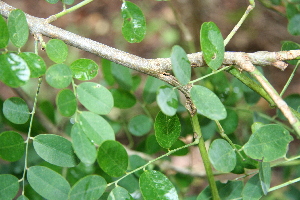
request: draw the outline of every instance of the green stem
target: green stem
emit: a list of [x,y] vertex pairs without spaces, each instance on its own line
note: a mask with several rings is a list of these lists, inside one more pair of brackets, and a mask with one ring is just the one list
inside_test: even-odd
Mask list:
[[212,71],[212,73],[206,75],[194,80],[189,82],[191,84],[192,84],[208,77],[218,73],[225,70],[229,69],[231,66],[225,66],[227,67],[222,67],[222,68],[215,71]]
[[292,80],[294,76],[296,71],[297,71],[298,67],[299,67],[300,61],[298,61],[295,67],[288,80],[280,94],[281,98]]
[[200,151],[201,156],[203,161],[206,172],[206,173],[211,191],[213,199],[214,200],[218,200],[220,199],[217,188],[216,183],[214,179],[214,175],[213,174],[211,164],[208,155],[205,145],[204,139],[203,139],[199,123],[197,114],[193,116],[192,117],[192,122],[194,133],[196,133],[198,136],[199,142],[198,147]]
[[300,177],[298,177],[298,178],[288,181],[284,183],[270,188],[268,191],[269,192],[276,190],[289,185],[300,181]]
[[25,187],[25,178],[26,172],[28,168],[28,156],[29,142],[31,135],[32,125],[35,112],[36,109],[37,99],[39,92],[42,81],[42,77],[40,77],[38,81],[37,91],[36,92],[33,106],[32,110],[31,115],[29,126],[26,142],[25,140],[26,145],[25,148],[25,160],[23,172],[22,179],[21,179],[23,186],[22,195],[24,195]]
[[165,154],[154,159],[150,161],[144,165],[133,170],[127,173],[122,177],[115,181],[108,184],[107,186],[114,185],[112,184],[117,184],[118,182],[131,174],[132,174],[140,170],[144,169],[149,165],[154,162],[161,159],[174,153],[175,153],[175,152],[188,147],[195,145],[199,143],[199,141],[197,138],[195,141],[189,144],[187,144],[181,147],[171,150]]

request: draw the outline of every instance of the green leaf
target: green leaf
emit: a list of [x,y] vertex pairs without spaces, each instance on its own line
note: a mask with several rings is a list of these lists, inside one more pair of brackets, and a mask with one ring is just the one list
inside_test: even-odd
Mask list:
[[109,175],[115,177],[121,176],[124,175],[127,169],[128,165],[128,156],[126,151],[122,144],[116,141],[112,140],[108,140],[104,142],[103,142],[99,148],[98,151],[97,160],[99,165],[103,170],[105,172]]
[[[140,157],[141,156],[135,155],[131,155],[129,158],[129,166],[128,170],[134,170],[140,167],[145,165],[146,163],[147,165],[147,161]],[[143,170],[138,170],[140,171],[137,171],[133,174],[138,177],[143,173]]]
[[265,196],[266,194],[267,196],[268,191],[270,187],[271,179],[271,167],[269,162],[259,162],[259,178],[262,190]]
[[4,17],[0,16],[0,49],[3,48],[7,47],[9,40],[9,35],[8,28],[6,22],[3,18]]
[[18,54],[27,64],[29,68],[31,73],[30,76],[32,78],[37,78],[45,74],[46,70],[46,65],[43,59],[38,55],[34,53],[30,52],[22,52]]
[[78,99],[88,110],[98,114],[104,115],[109,113],[113,107],[113,103],[114,103],[113,97],[111,93],[108,89],[101,85],[96,83],[90,82],[84,82],[86,83],[81,83],[77,88],[77,97]]
[[79,116],[79,123],[81,127],[84,132],[92,142],[98,145],[101,145],[101,143],[107,140],[114,140],[115,138],[114,132],[112,128],[108,122],[102,117],[94,113],[90,112],[82,112]]
[[63,89],[57,94],[56,101],[57,106],[60,113],[64,116],[69,117],[75,114],[77,107],[77,103],[76,98],[74,94],[71,90],[67,89]]
[[224,133],[228,135],[233,133],[236,129],[238,125],[238,116],[236,112],[237,111],[235,111],[231,109],[226,109],[227,115],[227,117],[223,120],[220,121],[220,123],[223,129],[224,129]]
[[[300,94],[296,94],[298,93],[294,94],[291,94],[285,97],[284,100],[288,105],[290,107],[294,109],[295,110],[297,110],[300,105]],[[285,116],[283,114],[278,108],[277,110],[277,114],[279,118],[283,120],[287,120]]]
[[25,195],[21,195],[16,199],[19,200],[29,200]]
[[289,21],[293,16],[294,16],[299,13],[299,12],[296,5],[295,4],[287,3],[286,6],[286,16]]
[[88,59],[82,58],[73,62],[70,66],[71,69],[73,73],[73,77],[79,80],[90,80],[96,77],[98,73],[99,67],[95,61]]
[[57,63],[61,63],[65,61],[68,55],[68,48],[66,44],[62,41],[58,39],[50,39],[46,45],[46,52],[48,56],[53,62]]
[[13,162],[19,160],[24,155],[25,149],[25,145],[23,137],[18,133],[13,131],[5,131],[0,134],[0,156],[1,158],[10,162]]
[[224,58],[225,47],[224,46],[224,41],[221,33],[219,29],[215,23],[211,22],[204,22],[201,27],[200,34],[200,39],[201,49],[203,53],[203,57],[208,66],[214,70],[216,70],[220,67],[223,62]]
[[22,10],[17,9],[12,11],[11,11],[8,18],[8,25],[9,37],[11,41],[16,47],[20,48],[25,45],[28,39],[29,34],[29,30],[25,14],[24,13]]
[[156,139],[160,146],[164,148],[169,149],[176,141],[180,135],[181,129],[181,125],[178,117],[177,116],[177,115],[172,116],[168,116],[164,114],[161,112],[159,112],[156,117],[154,126]]
[[258,167],[258,161],[254,160],[250,158],[245,154],[243,150],[241,150],[242,147],[238,145],[235,145],[235,146],[239,151],[239,153],[244,157],[241,157],[236,151],[236,164],[235,168],[230,172],[232,173],[239,174],[243,174],[245,172],[244,168],[251,169],[257,169]]
[[17,194],[19,189],[19,185],[18,178],[15,177],[15,176],[8,174],[1,174],[0,177],[0,186],[1,184],[0,191],[0,195],[1,199],[5,200],[8,199],[13,199],[16,195]]
[[243,148],[245,153],[250,157],[254,159],[257,159],[262,160],[265,162],[269,162],[277,159],[282,157],[286,155],[288,145],[293,139],[291,135],[290,135],[288,131],[279,125],[275,124],[269,124],[271,125],[266,125],[261,127],[257,131],[252,134],[249,140],[244,146]]
[[191,90],[191,96],[192,100],[197,108],[198,113],[203,115],[208,118],[214,120],[221,120],[226,118],[227,117],[227,113],[225,108],[218,97],[210,90],[205,87],[198,85],[194,85]]
[[76,200],[80,200],[87,199],[85,200],[92,199],[99,199],[104,192],[107,186],[105,179],[98,175],[88,175],[78,181],[71,189],[70,194],[69,192],[69,197],[68,199]]
[[155,136],[156,135],[152,134],[148,136],[145,142],[146,143],[145,146],[146,151],[148,154],[152,154],[156,153],[162,149],[162,148],[157,141]]
[[135,96],[128,91],[121,89],[112,89],[110,90],[113,96],[114,102],[114,106],[118,108],[124,109],[133,107],[135,105],[136,101],[136,100]]
[[115,81],[113,76],[112,73],[111,67],[112,63],[112,62],[106,59],[102,59],[101,61],[102,71],[103,76],[108,85],[113,85]]
[[[300,45],[297,43],[290,41],[284,41],[282,44],[281,50],[284,51],[291,50],[295,50],[300,49]],[[290,63],[288,64],[296,65],[298,61],[299,60],[291,60],[286,62]]]
[[78,164],[78,160],[75,154],[70,141],[60,136],[51,134],[41,134],[37,136],[36,136],[33,141],[33,145],[35,150],[40,157],[46,161],[52,164],[63,167],[73,167],[77,165]]
[[[243,187],[243,182],[241,181],[229,181],[226,183],[222,183],[219,181],[216,182],[216,183],[218,190],[220,198],[220,199],[225,200],[227,200],[240,199]],[[197,198],[197,200],[213,200],[211,192],[210,186],[208,186],[201,192]]]
[[[182,149],[177,151],[172,154],[174,156],[183,156],[188,154],[189,153],[189,149],[188,148],[184,148]],[[185,145],[186,145],[184,142],[178,139],[170,148],[170,150],[176,149]]]
[[133,81],[131,73],[131,69],[128,68],[121,65],[115,63],[111,63],[111,71],[114,78],[118,83],[120,88],[124,89],[125,90],[131,90],[133,86]]
[[163,113],[169,116],[171,116],[175,115],[178,107],[178,99],[176,93],[176,92],[172,87],[165,85],[159,88],[156,99],[159,106]]
[[46,72],[46,80],[49,85],[55,88],[60,88],[58,89],[64,88],[69,86],[72,80],[72,72],[68,66],[64,64],[55,64],[48,68],[48,69]]
[[191,78],[191,66],[186,53],[183,48],[177,45],[175,45],[174,47],[173,45],[171,56],[172,69],[174,73],[175,76],[182,85],[187,85]]
[[152,128],[153,124],[152,119],[145,115],[139,115],[130,119],[130,120],[128,124],[128,128],[129,132],[136,136],[142,136],[148,133]]
[[118,186],[116,187],[110,192],[108,197],[107,200],[133,200],[132,196],[131,196],[127,190],[122,187]]
[[300,25],[299,27],[300,21],[300,14],[297,14],[295,15],[289,20],[288,25],[288,32],[292,35],[300,35]]
[[72,5],[74,2],[74,0],[62,0],[63,3],[67,5]]
[[57,3],[59,0],[46,0],[48,3],[53,4]]
[[215,169],[221,172],[227,173],[231,171],[235,168],[236,162],[236,155],[234,150],[227,141],[226,141],[222,139],[215,139],[210,146],[208,154],[209,154],[209,158],[211,162]]
[[10,98],[5,100],[3,104],[3,113],[6,118],[10,121],[16,124],[23,124],[27,122],[29,118],[30,114],[28,107],[25,101],[22,99],[18,97],[12,97]]
[[21,57],[16,54],[12,53],[6,53],[8,54],[4,54],[0,55],[0,61],[1,65],[0,70],[0,80],[7,85],[15,88],[19,87],[23,85],[29,80],[30,76],[30,70],[27,64]]
[[64,200],[68,199],[68,194],[70,190],[70,186],[66,179],[56,172],[46,167],[42,166],[31,166],[27,171],[27,179],[32,188],[39,194],[45,198],[51,200]]
[[140,177],[139,181],[140,187],[144,200],[151,200],[155,199],[164,200],[179,200],[178,195],[175,188],[169,179],[164,175],[161,172],[153,170],[146,170]]
[[146,34],[146,21],[142,11],[140,9],[137,5],[128,1],[126,1],[122,3],[121,12],[123,20],[122,33],[124,37],[128,42],[132,43],[136,43],[141,42],[144,38]]
[[91,165],[92,164],[95,162],[97,155],[96,149],[93,143],[91,142],[78,123],[75,123],[72,128],[71,131],[71,135],[73,147],[76,154],[83,163]]
[[245,186],[242,193],[243,200],[258,200],[263,196],[263,192],[260,184],[259,175],[257,174],[255,175],[249,179],[245,185]]
[[143,98],[144,102],[149,104],[153,103],[156,99],[156,95],[158,90],[160,87],[161,86],[166,84],[162,81],[154,77],[150,76],[148,76],[146,80],[146,81],[143,92]]

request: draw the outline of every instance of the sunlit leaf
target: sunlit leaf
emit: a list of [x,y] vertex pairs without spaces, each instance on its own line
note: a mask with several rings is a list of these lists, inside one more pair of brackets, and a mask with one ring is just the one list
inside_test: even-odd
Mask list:
[[7,47],[9,39],[9,34],[7,24],[3,17],[1,15],[0,18],[0,49],[3,48]]
[[90,82],[85,82],[80,84],[77,88],[77,97],[80,102],[81,103],[89,110],[95,113],[103,115],[108,114],[111,110],[113,106],[114,102],[113,97],[111,93],[108,89],[101,85],[96,83]]
[[30,52],[20,52],[22,53],[18,54],[27,64],[29,68],[31,73],[30,76],[32,78],[37,78],[45,74],[46,70],[46,65],[43,59],[38,55],[34,53]]
[[24,155],[25,149],[25,145],[23,137],[18,133],[13,131],[5,131],[0,134],[0,156],[1,158],[10,162],[13,162],[19,160]]
[[69,195],[69,199],[75,200],[79,200],[86,199],[86,200],[91,199],[99,199],[100,197],[104,192],[107,186],[105,179],[98,175],[88,175],[81,179],[72,187],[70,192]]
[[175,115],[178,107],[178,100],[176,92],[172,87],[165,85],[159,88],[156,99],[158,104],[160,108],[163,113],[169,116],[171,116]]
[[197,108],[198,113],[203,115],[208,118],[214,120],[221,120],[226,118],[227,117],[227,113],[225,108],[218,97],[210,90],[208,88],[198,85],[194,85],[191,90],[191,96],[192,100]]
[[66,44],[62,41],[58,39],[50,39],[46,45],[46,52],[48,56],[53,62],[57,63],[61,63],[65,61],[68,55],[68,48]]
[[96,62],[92,60],[83,58],[82,58],[73,62],[70,66],[71,69],[73,73],[73,77],[80,80],[90,80],[94,78],[95,78],[98,73],[99,68]]
[[146,170],[140,177],[139,182],[141,191],[144,199],[147,200],[159,199],[160,200],[179,200],[178,195],[175,188],[169,179],[164,175],[161,172],[153,170]]
[[18,178],[10,174],[0,174],[0,186],[1,184],[0,191],[0,195],[1,199],[5,200],[6,199],[13,199],[16,195],[19,189],[19,185]]
[[211,22],[204,22],[201,27],[200,34],[200,39],[201,51],[202,49],[204,59],[207,65],[214,70],[216,70],[220,67],[223,62],[224,58],[225,47],[224,46],[224,41],[221,33],[219,29],[215,23]]
[[175,45],[174,47],[173,45],[171,56],[172,69],[174,73],[175,76],[182,85],[185,85],[190,81],[191,77],[191,70],[190,61],[188,60],[187,55],[183,48],[177,45]]
[[23,11],[19,9],[17,9],[12,11],[11,11],[8,18],[8,28],[10,41],[17,47],[20,48],[25,45],[28,39],[29,34],[29,30],[27,22],[26,17]]
[[46,80],[49,85],[55,88],[64,88],[70,85],[70,84],[72,80],[72,72],[68,66],[64,64],[55,64],[48,68],[48,69],[46,72]]
[[126,171],[128,166],[128,156],[126,151],[124,147],[119,142],[112,140],[108,140],[104,142],[103,142],[99,148],[98,151],[97,160],[99,164],[99,165],[108,175],[116,177],[123,175]]
[[136,43],[140,42],[144,39],[146,32],[146,21],[142,11],[141,10],[137,5],[128,1],[124,1],[121,8],[121,12],[123,20],[122,33],[124,37],[128,42],[132,43]]
[[15,88],[19,87],[23,85],[29,80],[30,76],[30,70],[27,64],[21,57],[16,54],[12,53],[8,53],[6,54],[1,54],[0,57],[0,61],[1,65],[0,70],[0,80],[10,87],[14,87]]
[[51,200],[64,200],[68,199],[68,194],[70,190],[70,186],[68,182],[67,182],[65,178],[56,172],[46,167],[42,166],[31,166],[27,171],[27,179],[32,188],[38,193],[45,198]]
[[154,126],[156,139],[160,146],[167,149],[171,147],[178,138],[180,135],[181,129],[181,125],[178,117],[176,116],[178,115],[170,116],[172,117],[166,115],[161,112],[160,111],[156,117]]
[[83,163],[88,164],[92,164],[95,162],[97,155],[96,149],[94,145],[91,141],[83,131],[81,127],[78,123],[75,123],[72,128],[71,131],[72,144],[76,154]]
[[234,150],[227,141],[226,141],[222,139],[215,139],[210,146],[208,154],[209,154],[209,158],[212,164],[216,170],[227,173],[233,170],[236,164],[236,155]]
[[67,167],[73,167],[79,163],[78,159],[74,153],[71,142],[64,138],[60,136],[51,134],[41,134],[37,136],[36,136],[33,141],[34,148],[38,155],[46,161],[50,163],[58,166]]
[[65,90],[61,90],[57,95],[56,100],[56,104],[60,113],[64,116],[69,117],[75,114],[77,107],[77,103],[76,98],[74,94],[71,90],[67,89],[63,89]]
[[28,106],[24,100],[18,97],[12,97],[10,98],[5,100],[3,104],[3,113],[6,118],[10,121],[16,124],[23,124],[27,122],[28,120],[30,115]]
[[79,116],[79,123],[81,127],[84,132],[92,142],[98,145],[101,145],[101,143],[107,140],[114,140],[115,138],[114,132],[112,128],[108,122],[102,117],[94,113],[90,112],[82,112]]
[[271,125],[266,125],[261,127],[257,131],[252,134],[249,140],[244,146],[243,148],[245,153],[250,157],[254,159],[257,159],[262,160],[265,162],[269,162],[277,159],[282,157],[286,155],[288,145],[293,139],[291,135],[290,135],[288,131],[279,125],[275,124],[269,124]]

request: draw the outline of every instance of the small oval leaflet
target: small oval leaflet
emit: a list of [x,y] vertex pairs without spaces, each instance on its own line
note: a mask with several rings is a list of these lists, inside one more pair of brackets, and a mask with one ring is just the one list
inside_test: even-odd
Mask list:
[[69,86],[72,80],[72,72],[68,66],[64,64],[55,64],[48,68],[48,69],[46,72],[46,80],[49,85],[55,88],[59,88],[60,89]]
[[114,188],[110,193],[107,199],[108,200],[134,200],[127,190],[122,187],[118,186]]
[[30,114],[29,109],[25,101],[22,99],[18,97],[12,97],[7,99],[6,99],[3,104],[3,113],[6,118],[10,121],[16,124],[23,124],[27,122],[29,118]]
[[52,164],[63,167],[72,167],[76,166],[79,162],[79,161],[74,152],[71,142],[64,138],[60,136],[51,134],[41,134],[37,136],[36,136],[33,141],[33,145],[35,150],[40,157],[46,161]]
[[80,84],[77,88],[77,97],[78,99],[88,110],[98,114],[104,115],[109,113],[113,107],[114,105],[114,101],[113,97],[111,93],[108,89],[101,85],[96,83],[90,82],[85,82]]
[[191,70],[190,61],[189,61],[186,53],[183,48],[177,45],[175,45],[174,47],[173,45],[171,56],[172,69],[174,73],[175,76],[182,85],[187,85],[191,78]]
[[11,162],[17,161],[17,160],[21,159],[24,154],[25,150],[25,145],[23,137],[18,133],[13,131],[5,131],[0,134],[0,157],[5,160]]
[[136,103],[136,99],[134,95],[128,91],[121,89],[112,89],[110,90],[113,96],[114,102],[114,106],[118,108],[124,109],[133,107]]
[[7,47],[9,39],[8,27],[7,26],[6,21],[2,18],[4,17],[0,16],[0,31],[1,29],[0,34],[0,49],[3,48]]
[[69,197],[68,199],[76,200],[80,200],[84,199],[88,200],[89,199],[99,199],[104,192],[107,186],[107,184],[104,178],[98,175],[88,175],[76,182],[71,189],[70,194],[69,192]]
[[169,149],[176,141],[180,135],[181,129],[181,125],[178,117],[176,116],[178,115],[170,116],[172,117],[166,115],[161,112],[159,112],[156,117],[154,126],[156,139],[160,146],[164,148]]
[[227,113],[225,108],[218,97],[210,90],[208,88],[198,85],[194,85],[191,90],[191,96],[192,100],[197,108],[198,113],[203,115],[208,118],[212,120],[221,120],[226,118],[227,117]]
[[89,59],[81,58],[82,59],[75,60],[70,66],[71,69],[73,73],[73,77],[79,80],[90,80],[96,77],[98,73],[99,67],[95,61]]
[[146,170],[140,177],[139,182],[140,188],[144,199],[147,200],[152,200],[156,199],[163,200],[179,200],[178,195],[175,188],[171,182],[165,175],[158,171],[152,170]]
[[128,124],[128,129],[133,135],[138,136],[142,136],[148,133],[151,129],[153,124],[152,119],[145,115],[139,115],[130,119],[129,123]]
[[126,172],[128,165],[128,156],[126,151],[124,147],[119,142],[112,140],[108,140],[104,142],[103,142],[99,148],[98,151],[97,160],[99,164],[99,165],[103,170],[105,172],[109,175],[115,177],[122,176]]
[[219,29],[215,23],[211,22],[204,22],[201,27],[200,34],[200,39],[201,51],[202,49],[204,59],[208,66],[214,70],[216,70],[220,67],[223,62],[224,58],[225,47],[224,46],[224,41],[221,33]]
[[121,10],[123,12],[121,12],[123,20],[122,33],[124,37],[128,42],[132,43],[136,43],[140,42],[144,39],[146,32],[146,21],[142,11],[140,9],[137,5],[128,1],[124,1],[122,5]]
[[17,47],[20,48],[25,45],[28,39],[29,34],[29,30],[27,22],[26,17],[23,11],[19,9],[17,9],[12,11],[11,11],[8,18],[8,28],[10,41]]
[[19,55],[27,64],[29,68],[31,73],[30,76],[32,78],[37,78],[45,74],[46,70],[46,65],[43,59],[38,55],[34,53],[30,52],[23,52],[19,53]]
[[276,124],[271,124],[260,127],[256,132],[255,132],[251,135],[249,140],[243,147],[245,154],[254,159],[257,159],[262,160],[265,162],[270,162],[274,160],[278,159],[286,155],[288,145],[293,139],[289,132],[281,126]]
[[175,115],[178,107],[178,100],[176,92],[172,87],[165,85],[160,87],[157,93],[156,99],[157,101],[157,103],[163,113],[169,116],[171,116]]
[[72,126],[71,133],[72,143],[76,154],[83,163],[90,165],[94,163],[96,159],[97,155],[96,149],[94,145],[83,131],[82,129],[78,123],[76,123]]
[[226,141],[222,139],[215,139],[210,146],[208,154],[209,154],[209,158],[211,162],[215,169],[222,172],[227,173],[231,171],[235,168],[236,162],[236,155],[234,150],[227,141]]
[[70,190],[70,186],[66,179],[62,176],[56,172],[46,167],[42,166],[31,166],[27,171],[27,179],[31,187],[39,194],[45,198],[51,200],[64,200],[68,199],[68,195]]
[[111,63],[111,72],[114,78],[114,80],[116,80],[120,88],[124,89],[125,90],[129,91],[132,89],[133,85],[133,80],[131,72],[132,70],[128,68],[121,65],[115,63]]
[[1,199],[14,199],[14,198],[18,192],[19,188],[19,185],[18,178],[12,175],[8,174],[1,174],[0,177],[0,186],[1,184],[0,195]]
[[58,39],[50,39],[46,45],[46,52],[48,56],[53,62],[57,63],[61,63],[65,61],[68,55],[68,48],[66,44],[62,41]]
[[26,84],[30,77],[30,70],[27,64],[21,57],[16,54],[12,53],[7,53],[5,54],[1,54],[0,57],[0,61],[1,65],[0,70],[0,80],[8,86],[16,88],[22,86]]
[[67,89],[63,89],[57,94],[56,101],[57,106],[60,113],[64,116],[69,117],[75,114],[77,107],[77,103],[76,98],[74,94],[71,90]]

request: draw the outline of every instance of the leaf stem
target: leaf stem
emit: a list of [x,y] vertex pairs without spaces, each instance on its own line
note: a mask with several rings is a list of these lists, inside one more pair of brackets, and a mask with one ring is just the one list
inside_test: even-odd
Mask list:
[[174,153],[175,153],[175,152],[188,147],[195,145],[199,143],[199,139],[196,139],[195,141],[189,144],[187,144],[181,147],[171,150],[165,154],[162,155],[154,159],[149,161],[149,162],[144,165],[133,170],[127,173],[122,177],[115,181],[108,184],[107,186],[114,185],[112,184],[117,184],[118,182],[131,174],[143,169],[144,169],[149,165],[154,162],[161,159]]
[[189,82],[191,84],[192,84],[208,77],[218,73],[225,70],[229,69],[229,68],[233,66],[224,66],[226,67],[222,67],[222,68],[215,71],[213,71],[210,73],[206,75],[194,80]]
[[300,61],[298,61],[294,69],[289,78],[280,94],[281,98],[292,80],[294,76],[296,71],[297,71],[298,67],[299,67]]
[[43,80],[41,76],[38,80],[38,84],[35,96],[33,107],[31,112],[31,116],[29,126],[26,142],[25,140],[26,145],[25,148],[25,154],[23,174],[21,179],[22,181],[22,187],[23,187],[22,191],[22,195],[24,195],[25,189],[25,178],[26,172],[28,168],[28,157],[29,141],[31,137],[31,133],[33,120],[37,104],[37,99],[40,89],[42,81]]
[[216,183],[214,179],[214,175],[213,174],[211,164],[208,155],[205,145],[204,138],[203,140],[202,134],[199,123],[197,114],[193,116],[192,117],[192,124],[194,132],[195,133],[199,136],[197,137],[199,141],[198,146],[204,165],[206,173],[211,191],[213,199],[214,200],[220,200],[220,199],[217,188]]

